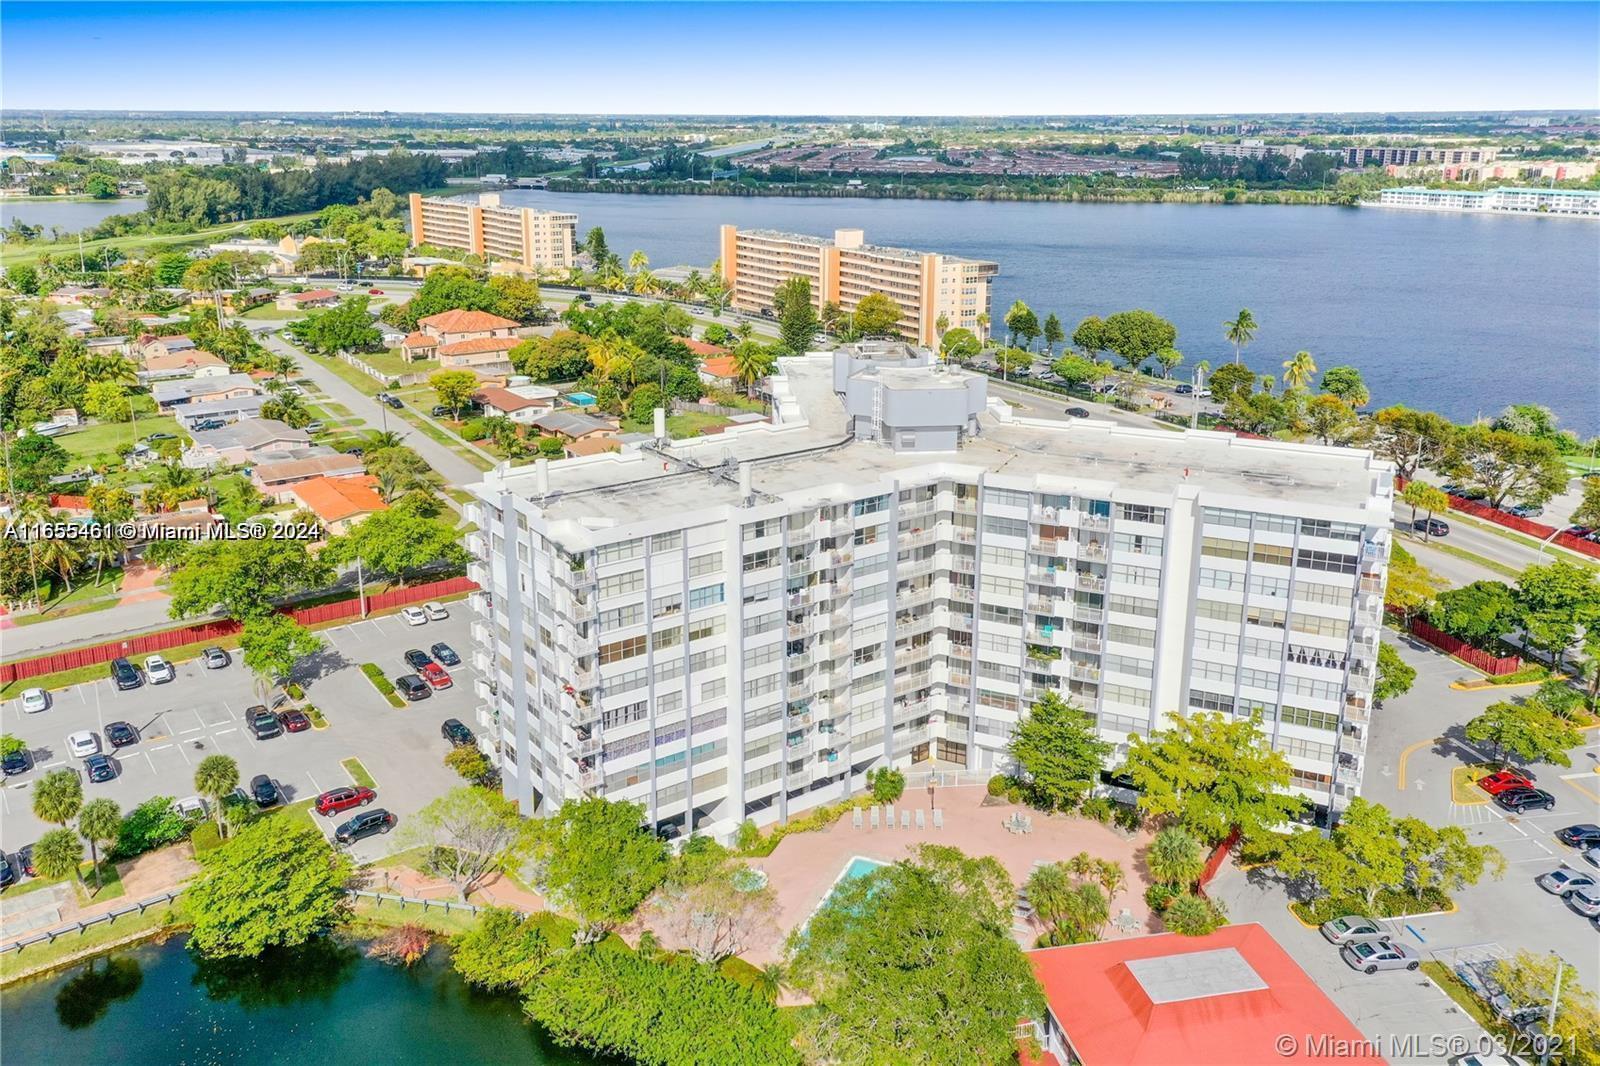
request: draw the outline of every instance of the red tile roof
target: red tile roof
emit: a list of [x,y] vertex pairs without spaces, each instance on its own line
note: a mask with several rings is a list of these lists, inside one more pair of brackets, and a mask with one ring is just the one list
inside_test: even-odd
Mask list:
[[409,334],[402,340],[401,345],[406,348],[426,348],[438,346],[438,339],[424,332],[417,331]]
[[338,297],[338,293],[332,290],[321,289],[290,294],[292,299],[297,302],[307,302],[324,300]]
[[[1204,937],[1185,937],[1170,933],[1030,951],[1027,956],[1046,994],[1051,1013],[1084,1066],[1165,1066],[1169,1064],[1279,1064],[1289,1061],[1381,1065],[1383,1058],[1361,1052],[1366,1038],[1261,925],[1250,923],[1225,927]],[[1155,982],[1128,964],[1171,959]],[[1230,987],[1228,974],[1216,977],[1218,967],[1257,977]],[[1279,1040],[1285,1033],[1299,1038],[1298,1047],[1286,1055]],[[1307,1043],[1307,1037],[1327,1038],[1321,1056]],[[1186,970],[1182,957],[1207,953]],[[1207,992],[1206,982],[1215,981],[1218,988]]]
[[491,406],[501,411],[512,412],[531,407],[541,407],[548,408],[552,406],[550,399],[535,399],[524,397],[498,387],[485,387],[475,394],[486,406]]
[[290,491],[323,520],[330,523],[344,520],[354,516],[388,509],[387,505],[375,490],[379,480],[371,474],[347,477],[316,477],[294,485]]
[[701,372],[716,378],[727,380],[732,380],[738,377],[733,356],[720,356],[703,360],[699,368]]
[[692,353],[698,356],[714,356],[726,354],[726,348],[690,338],[679,338],[680,342],[686,346]]
[[486,337],[466,340],[440,346],[438,352],[440,357],[499,352],[508,352],[522,342],[517,337]]
[[52,494],[50,498],[50,506],[55,509],[87,511],[92,509],[87,497],[79,495]]
[[419,326],[427,327],[440,333],[460,333],[485,332],[493,330],[518,327],[519,323],[487,312],[471,310],[454,309],[420,319]]

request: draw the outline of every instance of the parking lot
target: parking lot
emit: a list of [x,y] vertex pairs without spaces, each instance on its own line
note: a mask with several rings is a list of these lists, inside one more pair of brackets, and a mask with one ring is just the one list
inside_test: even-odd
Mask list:
[[[471,611],[464,601],[449,605],[451,617],[411,628],[394,615],[321,631],[328,649],[304,664],[306,700],[323,711],[329,726],[257,741],[244,723],[246,708],[263,702],[236,651],[228,668],[207,671],[197,660],[177,664],[174,681],[119,692],[107,678],[51,693],[51,706],[46,712],[24,715],[16,698],[0,706],[0,730],[28,743],[33,764],[28,771],[8,778],[0,792],[0,847],[11,854],[50,828],[32,813],[30,786],[41,775],[67,765],[81,772],[81,761],[68,757],[65,737],[80,730],[93,730],[120,767],[118,777],[106,783],[84,782],[85,798],[110,797],[126,811],[154,795],[182,797],[194,794],[194,768],[209,754],[225,754],[236,759],[244,787],[256,774],[269,774],[278,784],[287,804],[309,799],[330,788],[353,783],[341,760],[357,757],[376,782],[377,804],[397,814],[401,831],[408,816],[461,781],[441,763],[449,747],[439,734],[442,720],[455,716],[477,732],[472,666],[466,656]],[[463,658],[462,665],[448,668],[454,686],[399,709],[391,707],[359,670],[361,662],[376,662],[390,679],[410,670],[401,657],[409,647],[425,650],[438,641],[450,644]],[[403,847],[401,832],[357,842],[351,852],[366,862]],[[126,720],[140,732],[138,742],[112,752],[104,737],[105,724]],[[328,835],[348,815],[316,820]]]

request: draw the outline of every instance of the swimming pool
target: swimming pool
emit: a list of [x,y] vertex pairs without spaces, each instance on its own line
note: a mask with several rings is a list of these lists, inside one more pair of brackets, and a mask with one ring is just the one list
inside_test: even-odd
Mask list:
[[864,877],[890,864],[862,856],[854,856],[842,870],[830,887],[829,891],[821,898],[807,919],[807,926],[812,917],[828,902],[844,883]]
[[566,395],[567,400],[575,406],[593,406],[596,402],[596,397],[592,394],[584,392],[578,392]]

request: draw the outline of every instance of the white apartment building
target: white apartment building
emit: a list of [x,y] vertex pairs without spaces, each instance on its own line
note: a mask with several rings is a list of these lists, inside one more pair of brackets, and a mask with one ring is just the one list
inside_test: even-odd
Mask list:
[[1546,188],[1503,187],[1482,191],[1410,186],[1381,190],[1378,206],[1416,210],[1526,214],[1566,217],[1600,218],[1600,192],[1589,190]]
[[577,214],[503,205],[499,193],[485,193],[466,199],[427,197],[414,193],[409,196],[412,244],[427,244],[464,250],[482,257],[493,268],[517,271],[566,270],[575,264]]
[[728,838],[745,818],[767,825],[862,789],[869,769],[918,764],[992,772],[1009,767],[1008,738],[1033,701],[1056,689],[1095,716],[1103,736],[1122,744],[1188,709],[1261,714],[1264,732],[1294,767],[1296,789],[1337,810],[1360,790],[1389,549],[1393,469],[1367,452],[1077,421],[1029,420],[986,398],[985,378],[927,364],[927,355],[892,345],[861,347],[782,360],[772,380],[774,423],[734,428],[715,438],[664,442],[561,463],[497,468],[475,487],[472,575],[490,595],[475,597],[474,661],[483,677],[479,723],[498,742],[506,791],[528,812],[592,794],[644,803],[655,825]]

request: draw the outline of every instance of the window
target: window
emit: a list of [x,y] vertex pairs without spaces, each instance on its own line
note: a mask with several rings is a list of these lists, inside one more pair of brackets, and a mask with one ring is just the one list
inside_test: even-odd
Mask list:
[[782,625],[783,617],[782,612],[770,612],[749,617],[743,620],[742,631],[744,636],[749,637],[777,629]]
[[780,643],[770,643],[756,648],[745,650],[743,657],[744,666],[747,671],[753,671],[758,668],[778,661],[784,657],[784,645]]
[[1251,516],[1249,512],[1228,509],[1207,508],[1203,510],[1203,521],[1207,524],[1223,526],[1230,526],[1248,529],[1251,524]]
[[1155,631],[1125,625],[1113,624],[1107,628],[1107,640],[1149,648],[1153,648],[1155,644]]
[[1286,723],[1324,731],[1334,731],[1338,726],[1339,716],[1337,715],[1286,705],[1282,708],[1281,720]]
[[644,604],[636,603],[627,606],[601,612],[598,617],[599,627],[605,630],[617,629],[641,623],[644,618]]
[[777,690],[782,686],[782,673],[775,673],[770,675],[745,681],[743,688],[744,697],[747,701]]
[[1279,629],[1283,629],[1285,622],[1285,612],[1281,610],[1251,605],[1246,608],[1246,620],[1253,624]]
[[603,546],[597,549],[597,561],[600,566],[626,561],[639,558],[643,555],[644,540],[634,539],[623,543]]
[[623,595],[640,591],[644,588],[644,574],[642,570],[636,570],[626,573],[601,579],[598,583],[599,596],[604,597]]
[[1016,682],[1020,681],[1020,669],[1015,666],[1011,666],[979,659],[977,672],[979,676],[1003,681]]
[[1287,546],[1258,543],[1253,546],[1252,556],[1255,562],[1283,566],[1291,566],[1292,550]]
[[1266,639],[1255,637],[1247,637],[1244,642],[1244,651],[1247,655],[1276,660],[1281,656],[1283,647],[1281,638]]
[[1189,695],[1189,703],[1192,708],[1210,711],[1219,711],[1232,714],[1234,707],[1234,702],[1231,695],[1218,694],[1196,689],[1191,689]]
[[1157,601],[1149,599],[1124,595],[1111,595],[1109,599],[1109,607],[1111,611],[1145,617],[1155,617],[1157,613]]
[[[743,572],[749,573],[778,565],[781,559],[781,549],[773,548],[752,553],[743,557]],[[691,562],[691,572],[693,569],[693,562]]]
[[1148,689],[1113,683],[1108,683],[1102,687],[1102,696],[1104,700],[1121,704],[1148,708],[1151,703],[1151,695]]
[[1193,664],[1191,673],[1195,680],[1214,681],[1231,688],[1235,681],[1235,670],[1233,666],[1197,660]]
[[1119,552],[1125,552],[1157,557],[1163,556],[1164,538],[1157,536],[1141,534],[1116,533],[1113,538],[1115,549]]
[[683,539],[681,530],[653,535],[650,539],[650,550],[652,555],[671,553],[675,553],[681,550]]
[[1279,675],[1277,671],[1268,671],[1250,668],[1244,668],[1239,671],[1238,679],[1239,685],[1271,690],[1276,690],[1278,686]]
[[1254,524],[1256,530],[1292,534],[1296,532],[1298,521],[1294,518],[1271,514],[1256,514]]
[[646,638],[641,635],[615,642],[603,644],[599,647],[599,661],[602,665],[620,661],[624,659],[643,654],[646,648]]
[[659,629],[654,633],[652,645],[657,651],[681,645],[683,633],[681,626],[675,625],[670,627]]
[[1360,541],[1362,533],[1362,526],[1323,520],[1302,519],[1300,527],[1302,535],[1349,541]]
[[1270,576],[1264,574],[1256,573],[1251,576],[1249,583],[1249,589],[1250,593],[1276,598],[1282,598],[1288,596],[1289,586],[1289,579]]
[[1023,619],[1023,611],[1016,609],[983,604],[980,609],[980,616],[983,621],[993,622],[1006,625],[1021,626]]
[[996,634],[986,630],[978,637],[977,645],[980,649],[994,651],[1002,653],[1015,654],[1021,650],[1021,640],[1015,637]]
[[1239,639],[1237,635],[1205,630],[1197,630],[1195,636],[1195,648],[1228,653],[1238,652],[1239,644]]
[[1349,603],[1352,597],[1351,589],[1302,581],[1298,581],[1295,588],[1295,599],[1309,602],[1332,605],[1343,605]]
[[1144,505],[1117,504],[1117,515],[1118,519],[1164,525],[1166,518],[1166,509]]
[[1244,575],[1239,572],[1202,567],[1199,571],[1198,583],[1200,587],[1206,587],[1232,591],[1238,591],[1244,587]]
[[1149,677],[1153,675],[1153,661],[1129,656],[1113,654],[1106,654],[1102,661],[1105,670],[1136,676]]
[[851,506],[852,514],[858,517],[864,515],[878,513],[886,510],[888,506],[888,495],[882,495],[853,502]]
[[774,518],[760,521],[745,527],[743,531],[743,540],[748,541],[776,534],[781,530],[779,520]]
[[722,571],[722,553],[718,551],[691,557],[689,563],[689,577],[704,576]]
[[1195,603],[1196,617],[1229,622],[1237,622],[1242,618],[1243,609],[1241,605],[1200,598]]
[[659,618],[674,615],[681,613],[683,605],[683,597],[678,592],[654,598],[652,602],[652,614],[654,618]]
[[780,594],[781,584],[779,580],[770,580],[746,585],[743,590],[742,599],[744,604],[749,604],[771,598]]
[[1024,590],[1024,582],[1020,579],[986,575],[981,578],[981,587],[985,592],[1002,595],[1021,596]]
[[724,602],[724,586],[721,582],[717,584],[691,590],[689,598],[689,606],[691,610]]
[[981,552],[984,563],[1000,566],[1020,566],[1024,564],[1025,553],[1019,549],[990,546],[986,545]]
[[1327,618],[1295,612],[1291,617],[1291,628],[1298,632],[1334,638],[1340,640],[1347,638],[1349,628],[1347,620]]
[[1290,675],[1285,682],[1285,692],[1333,701],[1339,700],[1344,692],[1342,683],[1317,680]]
[[690,641],[699,640],[722,633],[726,628],[726,618],[719,616],[697,620],[690,625],[689,636]]
[[1296,561],[1299,566],[1307,569],[1346,574],[1355,574],[1357,569],[1357,556],[1312,550],[1302,549],[1298,553]]
[[1333,749],[1331,745],[1285,735],[1280,735],[1275,745],[1278,750],[1286,754],[1324,762],[1332,762]]
[[1202,538],[1202,555],[1220,558],[1242,560],[1248,557],[1248,546],[1246,542],[1208,536]]
[[720,678],[702,682],[700,698],[702,702],[718,699],[726,694],[726,679]]
[[1149,587],[1159,586],[1160,580],[1160,572],[1157,568],[1118,563],[1113,565],[1110,569],[1111,576],[1114,580]]
[[986,514],[983,519],[983,529],[986,534],[1021,537],[1026,537],[1028,529],[1028,523],[1024,520],[997,517]]
[[986,501],[1005,506],[1028,507],[1031,499],[1030,494],[1026,492],[992,487],[988,487],[986,491]]

